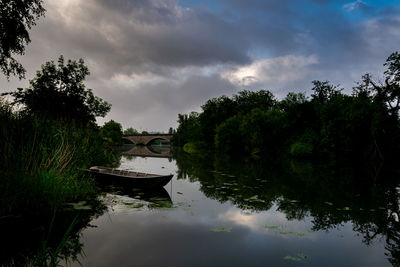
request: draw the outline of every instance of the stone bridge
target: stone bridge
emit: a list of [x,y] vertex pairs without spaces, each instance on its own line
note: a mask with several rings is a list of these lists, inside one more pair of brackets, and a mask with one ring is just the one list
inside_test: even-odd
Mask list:
[[169,134],[139,134],[135,135],[123,135],[122,139],[126,139],[132,142],[133,144],[138,145],[148,145],[153,141],[158,139],[165,140],[170,142],[173,135]]

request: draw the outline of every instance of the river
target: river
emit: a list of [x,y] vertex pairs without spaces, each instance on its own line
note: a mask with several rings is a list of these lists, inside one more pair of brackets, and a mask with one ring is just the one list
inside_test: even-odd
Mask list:
[[[122,156],[120,168],[160,174],[174,174],[173,180],[163,190],[150,196],[134,189],[112,189],[102,196],[108,210],[90,221],[90,226],[80,230],[79,240],[83,247],[78,259],[82,266],[284,266],[389,266],[398,264],[400,227],[397,215],[399,195],[397,185],[390,182],[377,183],[375,179],[363,178],[362,183],[353,170],[332,170],[329,166],[317,167],[311,164],[289,162],[283,166],[234,162],[208,155],[192,156],[181,152],[173,158]],[[77,261],[72,266],[81,266]]]

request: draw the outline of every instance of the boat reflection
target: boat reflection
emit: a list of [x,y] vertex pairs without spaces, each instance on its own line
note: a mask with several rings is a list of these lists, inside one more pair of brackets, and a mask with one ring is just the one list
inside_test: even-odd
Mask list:
[[143,188],[138,188],[123,186],[117,186],[110,184],[106,185],[102,184],[101,189],[102,191],[113,195],[122,197],[126,197],[144,202],[150,208],[163,208],[172,207],[173,203],[169,193],[168,193],[166,189],[162,187],[158,188],[147,189]]

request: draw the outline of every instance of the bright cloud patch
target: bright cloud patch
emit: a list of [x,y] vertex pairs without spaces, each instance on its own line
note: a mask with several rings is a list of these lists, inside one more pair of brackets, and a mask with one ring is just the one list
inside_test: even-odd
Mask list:
[[307,57],[288,55],[290,56],[279,57],[268,59],[255,60],[252,64],[240,67],[234,70],[227,71],[222,75],[231,82],[240,86],[248,86],[255,83],[267,84],[273,82],[282,82],[280,83],[292,82],[303,78],[310,70],[307,68],[311,65],[319,63],[317,57],[313,55]]

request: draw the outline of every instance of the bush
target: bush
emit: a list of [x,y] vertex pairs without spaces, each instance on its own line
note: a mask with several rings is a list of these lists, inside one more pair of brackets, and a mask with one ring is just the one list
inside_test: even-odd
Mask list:
[[121,145],[122,143],[122,127],[120,123],[113,121],[115,120],[111,120],[107,122],[100,128],[100,132],[101,136],[113,145]]
[[204,149],[205,144],[201,142],[189,142],[191,143],[187,143],[183,146],[183,150],[187,153],[192,154],[197,153],[200,151],[198,150]]
[[0,101],[0,152],[0,180],[0,215],[35,213],[59,207],[66,202],[93,196],[96,191],[92,180],[82,174],[77,168],[86,168],[92,165],[106,165],[116,160],[115,156],[111,148],[106,146],[99,134],[99,130],[93,127],[82,127],[69,123],[41,118],[22,112],[13,112],[8,104]]
[[290,146],[290,155],[294,157],[308,157],[312,155],[313,148],[312,144],[299,141],[297,141]]

